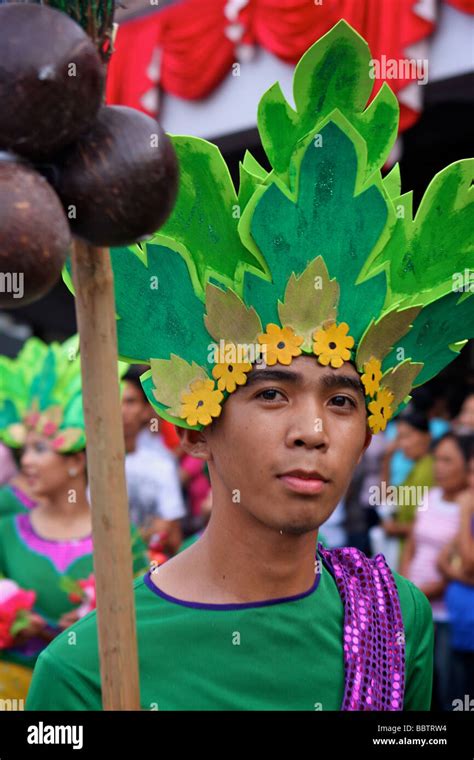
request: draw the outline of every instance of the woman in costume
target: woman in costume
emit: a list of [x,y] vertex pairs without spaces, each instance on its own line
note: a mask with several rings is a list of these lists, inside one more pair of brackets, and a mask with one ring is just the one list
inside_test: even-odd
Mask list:
[[[77,619],[84,610],[77,603],[85,600],[93,585],[93,555],[91,511],[86,493],[87,483],[84,422],[82,408],[80,365],[77,353],[77,340],[75,336],[63,344],[46,345],[36,339],[27,342],[16,360],[1,360],[0,379],[2,404],[0,408],[1,434],[8,445],[22,447],[21,464],[30,489],[41,502],[33,510],[20,512],[0,519],[0,575],[23,590],[34,592],[34,604],[19,632],[14,634],[0,649],[0,698],[25,698],[34,665],[39,654],[58,633]],[[134,573],[142,572],[148,565],[145,548],[136,530],[132,534]],[[9,382],[9,370],[16,379],[15,385]]]
[[[36,363],[43,352],[42,342],[33,337],[25,345],[22,350],[22,359],[21,364],[6,357],[0,357],[0,428],[5,428],[9,419],[7,417],[11,402],[9,398],[16,397],[20,406],[17,410],[17,414],[26,413],[26,409],[20,407],[26,396],[25,389],[31,384],[36,368]],[[12,472],[11,476],[0,488],[0,518],[12,514],[27,512],[35,506],[36,501],[33,497],[27,481],[21,470]],[[17,448],[17,444],[11,441],[9,446],[2,444],[7,452],[14,452]]]
[[[209,523],[199,540],[135,584],[142,709],[395,710],[429,709],[431,697],[433,632],[430,602],[411,582],[392,572],[381,554],[371,560],[356,548],[314,549],[319,530],[342,497],[371,438],[407,405],[411,388],[425,383],[451,361],[474,332],[472,297],[452,292],[452,274],[465,254],[470,227],[465,211],[472,176],[468,162],[456,163],[435,177],[413,222],[411,195],[401,193],[397,167],[383,179],[380,172],[398,132],[397,99],[385,84],[366,108],[373,86],[368,45],[343,21],[307,50],[294,72],[294,110],[276,84],[263,95],[258,114],[260,136],[273,170],[268,174],[248,152],[243,159],[238,194],[218,148],[199,138],[179,136],[172,139],[180,161],[180,189],[174,211],[160,232],[144,244],[113,250],[119,353],[130,361],[151,365],[141,382],[156,413],[178,426],[184,450],[207,461],[214,499]],[[45,651],[38,661],[26,709],[102,709],[96,619],[92,614],[74,627],[80,635],[72,653],[63,633]],[[434,243],[440,255],[433,261]]]

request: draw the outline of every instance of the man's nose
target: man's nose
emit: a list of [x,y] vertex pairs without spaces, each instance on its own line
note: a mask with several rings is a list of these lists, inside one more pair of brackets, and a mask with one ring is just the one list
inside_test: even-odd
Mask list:
[[291,416],[291,420],[288,428],[286,440],[288,446],[305,446],[310,448],[321,447],[326,448],[329,440],[327,426],[327,422],[324,418],[320,404],[313,402],[308,402],[297,406]]

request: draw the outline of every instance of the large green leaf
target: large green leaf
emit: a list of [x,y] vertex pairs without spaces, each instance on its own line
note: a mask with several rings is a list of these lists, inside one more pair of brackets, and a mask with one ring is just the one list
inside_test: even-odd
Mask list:
[[452,164],[436,175],[426,191],[414,219],[412,212],[411,193],[394,200],[397,211],[397,223],[393,234],[382,251],[369,265],[368,270],[375,272],[388,263],[387,276],[394,301],[410,299],[413,303],[428,303],[436,296],[441,296],[452,290],[454,275],[474,266],[474,189],[472,185],[474,178],[474,159],[466,159]]
[[127,361],[149,363],[151,358],[168,358],[170,354],[178,352],[183,359],[201,364],[206,362],[210,339],[204,327],[204,306],[195,293],[192,281],[192,267],[178,253],[165,247],[150,243],[142,246],[141,254],[130,248],[116,248],[111,250],[112,267],[114,275],[116,311],[118,315],[117,330],[119,356]]
[[474,337],[474,295],[460,296],[459,293],[452,292],[424,307],[415,319],[409,332],[400,339],[385,359],[382,366],[383,372],[397,364],[402,360],[409,359],[413,362],[422,362],[424,367],[416,378],[415,388],[434,377],[458,355],[463,341]]
[[331,278],[336,278],[341,292],[337,320],[348,322],[351,334],[357,342],[371,320],[379,316],[386,293],[385,274],[356,284],[362,267],[368,257],[376,254],[390,233],[389,203],[379,175],[364,182],[365,170],[364,143],[343,117],[338,116],[319,130],[323,143],[317,145],[310,139],[303,142],[294,157],[297,186],[293,195],[283,183],[274,177],[268,186],[258,189],[246,208],[239,230],[247,247],[254,246],[263,257],[271,273],[265,279],[252,272],[246,273],[244,292],[246,302],[255,307],[264,324],[278,323],[277,302],[283,299],[286,284],[291,274],[301,274],[313,259],[321,255]]
[[367,108],[367,102],[372,92],[374,80],[370,75],[371,54],[367,44],[358,33],[342,20],[308,49],[295,68],[293,83],[293,92],[296,109],[292,108],[286,100],[278,83],[274,84],[261,98],[258,111],[258,127],[264,149],[276,174],[288,184],[290,160],[298,140],[311,131],[315,131],[320,123],[335,109],[339,109],[363,137],[367,145],[366,177],[383,165],[397,136],[399,108],[396,96],[385,83]]
[[[251,254],[243,245],[238,234],[237,227],[243,208],[244,196],[238,198],[227,166],[219,150],[215,145],[197,137],[183,136],[172,136],[172,141],[180,164],[180,176],[178,196],[170,217],[150,242],[168,247],[179,252],[186,258],[193,261],[197,273],[196,290],[204,289],[207,276],[211,270],[222,283],[232,285],[236,268],[241,262],[258,265]],[[245,203],[250,195],[245,192]]]

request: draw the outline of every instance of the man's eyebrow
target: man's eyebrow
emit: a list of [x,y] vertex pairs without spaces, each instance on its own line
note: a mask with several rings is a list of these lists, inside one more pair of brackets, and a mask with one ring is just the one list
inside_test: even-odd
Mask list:
[[361,394],[365,399],[365,389],[360,379],[354,377],[350,375],[334,374],[326,374],[321,377],[320,381],[322,386],[327,389],[335,389],[339,387],[344,387],[352,389]]
[[247,381],[245,385],[248,386],[259,381],[286,381],[295,383],[302,380],[301,374],[293,371],[287,371],[275,369],[255,369],[247,375]]
[[[285,370],[262,368],[264,369],[254,369],[247,377],[246,387],[251,385],[260,381],[279,381],[295,383],[301,382],[303,378],[301,374],[290,370]],[[365,389],[360,379],[354,377],[346,374],[324,374],[319,381],[322,387],[329,390],[339,388],[350,388],[365,397]]]

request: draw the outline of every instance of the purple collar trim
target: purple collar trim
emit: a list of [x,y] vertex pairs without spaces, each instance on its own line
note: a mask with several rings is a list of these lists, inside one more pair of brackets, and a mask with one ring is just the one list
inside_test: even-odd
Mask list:
[[143,579],[146,586],[157,595],[168,601],[188,608],[212,610],[217,611],[226,611],[246,609],[265,607],[283,603],[296,601],[306,597],[315,592],[320,584],[321,573],[317,573],[311,588],[304,592],[293,596],[246,603],[215,604],[186,601],[170,595],[158,588],[153,582],[151,578],[151,570],[144,575]]
[[32,551],[47,558],[51,561],[58,573],[63,573],[72,564],[77,560],[88,554],[92,554],[93,547],[92,542],[92,536],[88,536],[81,538],[61,541],[57,540],[46,539],[37,534],[32,526],[29,513],[24,513],[16,516],[16,524],[20,540]]

